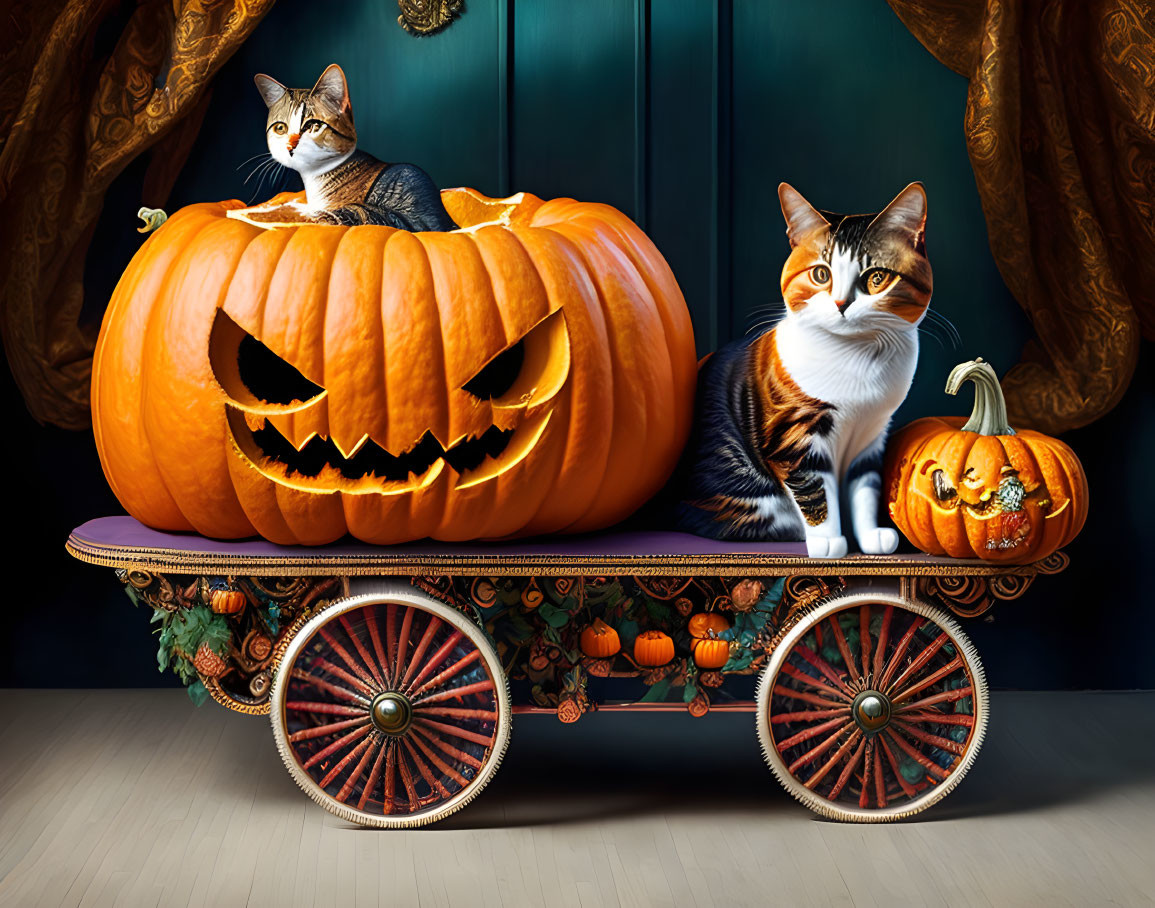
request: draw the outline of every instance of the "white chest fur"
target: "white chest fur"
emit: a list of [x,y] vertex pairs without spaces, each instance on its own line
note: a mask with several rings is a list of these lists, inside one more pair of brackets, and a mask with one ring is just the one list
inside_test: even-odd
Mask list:
[[892,332],[875,333],[868,336],[837,335],[821,327],[807,325],[787,317],[775,327],[775,341],[779,358],[786,370],[805,394],[834,406],[834,424],[825,446],[838,475],[842,476],[853,461],[883,434],[893,413],[904,399],[910,387],[918,357],[918,331],[898,327]]

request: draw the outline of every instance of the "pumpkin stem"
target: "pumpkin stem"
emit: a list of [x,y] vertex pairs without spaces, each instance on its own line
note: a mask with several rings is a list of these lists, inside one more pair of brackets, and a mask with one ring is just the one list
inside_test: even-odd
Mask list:
[[956,395],[965,381],[972,381],[975,386],[975,400],[972,414],[961,430],[976,432],[982,435],[1015,435],[1015,431],[1009,424],[1004,396],[997,376],[993,368],[980,357],[972,361],[957,365],[950,373],[945,389],[948,394]]

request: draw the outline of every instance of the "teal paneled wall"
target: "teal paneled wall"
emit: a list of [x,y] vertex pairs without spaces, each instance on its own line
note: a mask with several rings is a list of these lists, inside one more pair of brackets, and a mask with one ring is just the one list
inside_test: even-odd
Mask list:
[[994,267],[962,134],[966,82],[933,59],[880,0],[824,0],[821,4],[752,0],[582,0],[468,0],[466,15],[438,36],[418,40],[397,27],[394,4],[385,0],[344,0],[339,4],[281,0],[218,78],[210,112],[172,203],[232,196],[253,198],[237,165],[263,150],[264,112],[250,77],[263,70],[291,85],[309,85],[329,61],[341,62],[350,80],[361,146],[383,158],[419,162],[443,185],[471,185],[492,195],[520,191],[608,202],[624,210],[647,229],[674,269],[692,310],[701,354],[759,324],[777,306],[779,271],[787,249],[775,188],[787,179],[821,208],[853,212],[878,210],[911,179],[925,182],[930,200],[928,244],[937,279],[933,306],[956,324],[964,345],[957,351],[928,335],[917,382],[901,416],[964,409],[940,393],[947,371],[958,360],[981,354],[1003,371],[1018,358],[1028,327]]

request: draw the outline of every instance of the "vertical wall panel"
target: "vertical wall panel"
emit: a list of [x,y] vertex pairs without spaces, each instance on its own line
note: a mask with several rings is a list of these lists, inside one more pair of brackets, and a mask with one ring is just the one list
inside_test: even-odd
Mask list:
[[514,188],[548,197],[569,196],[583,200],[607,202],[635,216],[635,33],[637,19],[635,3],[624,0],[583,0],[579,3],[558,3],[551,0],[515,0],[513,15],[513,135],[512,164]]

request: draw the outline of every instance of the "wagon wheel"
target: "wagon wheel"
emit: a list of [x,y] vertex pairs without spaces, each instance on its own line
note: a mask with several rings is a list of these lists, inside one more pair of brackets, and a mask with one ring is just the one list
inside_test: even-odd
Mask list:
[[404,586],[394,585],[338,601],[306,622],[289,643],[276,676],[271,695],[271,719],[278,748],[291,775],[308,795],[333,814],[360,824],[382,827],[409,827],[432,823],[463,807],[477,795],[496,771],[508,743],[510,724],[508,683],[493,647],[483,630],[462,613]]
[[774,651],[759,681],[757,697],[757,730],[767,762],[784,787],[807,807],[830,818],[860,822],[885,822],[915,814],[944,797],[959,783],[974,761],[985,734],[988,717],[988,690],[977,652],[955,622],[943,612],[922,603],[884,595],[866,594],[843,597],[820,605],[800,619]]

